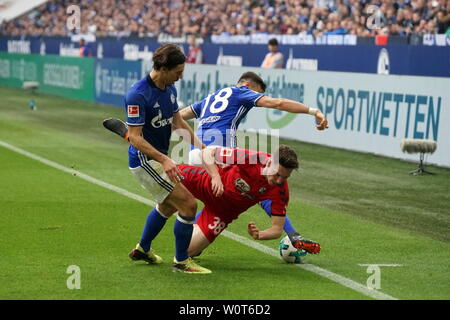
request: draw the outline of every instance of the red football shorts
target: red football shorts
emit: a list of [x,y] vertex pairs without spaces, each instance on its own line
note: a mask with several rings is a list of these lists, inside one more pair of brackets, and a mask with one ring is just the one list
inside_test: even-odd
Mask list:
[[228,218],[224,215],[216,212],[209,206],[205,206],[202,211],[197,220],[196,223],[200,228],[203,233],[211,244],[216,238],[223,230],[227,228],[228,224],[232,222],[233,219]]

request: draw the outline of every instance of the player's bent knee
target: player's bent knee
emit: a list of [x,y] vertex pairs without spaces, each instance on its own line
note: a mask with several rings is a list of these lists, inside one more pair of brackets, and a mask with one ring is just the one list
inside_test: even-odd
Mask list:
[[167,203],[164,202],[162,203],[157,204],[156,209],[162,214],[168,218],[172,216],[177,210],[175,207]]
[[194,198],[190,198],[192,199],[186,199],[186,201],[183,206],[185,211],[185,215],[192,217],[195,217],[197,210],[197,203]]
[[197,203],[193,195],[182,185],[178,184],[175,188],[173,192],[171,193],[167,199],[167,203],[173,206],[184,216],[191,217],[195,217],[197,209]]

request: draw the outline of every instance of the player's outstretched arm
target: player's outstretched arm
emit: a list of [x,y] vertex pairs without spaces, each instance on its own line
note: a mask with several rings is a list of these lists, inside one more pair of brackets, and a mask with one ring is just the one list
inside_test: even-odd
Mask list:
[[190,106],[183,108],[180,112],[181,116],[184,120],[188,120],[196,118],[196,116],[192,110]]
[[269,228],[259,232],[259,230],[254,222],[249,222],[247,228],[248,232],[253,239],[258,240],[266,240],[277,239],[281,236],[283,232],[283,228],[285,221],[285,216],[272,216],[271,218],[272,222],[272,226]]
[[328,128],[328,121],[320,110],[315,108],[311,108],[307,106],[302,103],[292,100],[283,98],[273,98],[266,96],[262,96],[256,103],[257,106],[276,109],[292,113],[300,113],[309,114],[315,116],[317,125],[315,126],[319,130],[323,130]]

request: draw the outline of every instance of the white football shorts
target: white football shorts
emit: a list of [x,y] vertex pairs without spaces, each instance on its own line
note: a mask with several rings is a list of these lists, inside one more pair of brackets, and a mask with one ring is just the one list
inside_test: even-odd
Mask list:
[[162,203],[168,195],[172,192],[174,188],[174,184],[170,181],[163,169],[161,164],[154,160],[149,160],[143,155],[139,151],[139,157],[141,165],[135,168],[130,168],[130,170],[137,179],[143,188],[149,191],[152,197],[151,199],[158,203]]

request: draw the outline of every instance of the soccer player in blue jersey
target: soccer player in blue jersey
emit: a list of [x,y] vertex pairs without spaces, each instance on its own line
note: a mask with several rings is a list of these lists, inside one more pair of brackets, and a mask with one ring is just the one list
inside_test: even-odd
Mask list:
[[[201,101],[193,104],[181,111],[181,116],[186,120],[194,118],[198,118],[199,122],[196,134],[206,146],[222,146],[236,148],[237,144],[236,132],[241,121],[253,107],[260,107],[276,109],[292,113],[303,113],[315,116],[317,130],[323,130],[328,127],[328,123],[322,112],[318,109],[309,107],[299,102],[293,100],[281,98],[273,98],[263,95],[266,89],[266,85],[260,76],[253,72],[245,72],[240,78],[236,86],[223,88],[209,95]],[[286,216],[284,228],[292,243],[305,240],[300,235],[291,223],[290,219]],[[199,149],[193,149],[189,155],[189,162],[191,165],[202,166]],[[261,201],[260,205],[270,217],[272,214],[272,204],[270,200]]]
[[207,145],[219,145],[233,148],[237,147],[237,142],[236,133],[239,125],[242,120],[253,107],[260,107],[276,109],[292,113],[300,113],[309,114],[315,116],[318,130],[323,130],[328,128],[328,122],[322,112],[318,109],[309,107],[299,102],[293,100],[281,98],[273,98],[263,95],[266,89],[266,85],[260,76],[253,72],[245,72],[240,78],[236,86],[223,88],[209,95],[199,102],[193,104],[188,107],[181,110],[181,116],[186,120],[197,118],[200,123],[195,134]]
[[128,138],[131,144],[128,151],[129,159],[129,168],[140,184],[150,192],[157,205],[148,215],[140,241],[130,254],[130,258],[134,260],[143,260],[153,264],[158,264],[162,262],[161,257],[157,256],[151,247],[152,240],[159,234],[169,217],[178,211],[177,219],[174,226],[175,244],[176,252],[173,266],[174,270],[186,273],[202,274],[212,272],[196,264],[188,255],[188,249],[192,235],[197,205],[195,198],[180,182],[182,175],[174,161],[167,156],[169,147],[172,128],[177,129],[181,128],[189,132],[191,138],[188,142],[201,148],[204,146],[195,136],[189,125],[182,119],[177,102],[177,93],[173,84],[181,78],[184,69],[186,57],[176,45],[166,44],[157,49],[153,56],[153,70],[144,78],[134,84],[128,91],[125,98],[125,104],[127,116]]

